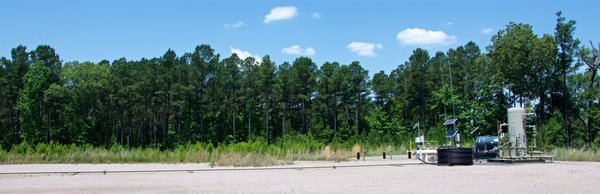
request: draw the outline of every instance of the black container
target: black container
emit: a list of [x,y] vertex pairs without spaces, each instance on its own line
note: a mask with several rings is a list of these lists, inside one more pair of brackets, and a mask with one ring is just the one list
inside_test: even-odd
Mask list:
[[439,148],[441,149],[437,149],[438,165],[446,165],[450,166],[455,165],[473,165],[473,152],[471,148]]

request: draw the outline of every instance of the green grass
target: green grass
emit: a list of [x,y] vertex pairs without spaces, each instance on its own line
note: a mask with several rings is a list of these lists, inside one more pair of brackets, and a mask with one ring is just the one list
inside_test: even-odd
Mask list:
[[[118,145],[114,145],[110,147],[94,147],[90,145],[79,145],[45,144],[31,145],[24,143],[14,146],[9,150],[0,149],[0,164],[62,163],[207,163],[220,166],[269,166],[290,164],[294,161],[301,160],[323,160],[340,162],[355,158],[357,152],[361,150],[359,144],[349,142],[326,145],[313,139],[309,136],[287,136],[272,144],[267,144],[264,140],[260,140],[224,145],[217,145],[201,143],[190,143],[162,151],[157,148],[128,148]],[[600,151],[593,149],[553,148],[552,152],[556,161],[600,161]],[[363,155],[381,157],[384,151],[387,155],[397,154],[405,154],[406,147],[402,144],[396,145],[389,144],[371,145],[367,144],[363,148]]]
[[[13,146],[9,151],[0,149],[0,164],[62,163],[207,163],[220,166],[269,166],[290,164],[294,161],[301,160],[323,160],[340,162],[355,158],[357,152],[361,150],[359,145],[350,143],[326,145],[315,141],[311,138],[303,137],[289,137],[272,145],[261,140],[225,145],[214,146],[210,144],[197,143],[178,146],[172,149],[162,151],[157,148],[128,148],[116,145],[106,148],[87,145],[78,146],[74,145],[48,144],[40,144],[33,146],[25,143]],[[556,161],[600,161],[600,151],[593,149],[554,148],[552,152]],[[367,145],[363,147],[366,156],[382,156],[383,152],[389,155],[396,154],[405,154],[406,148],[402,145],[395,145],[384,144],[380,145]]]
[[[262,140],[223,145],[217,145],[201,143],[190,143],[162,151],[157,148],[129,148],[118,145],[107,147],[94,147],[90,145],[64,145],[55,143],[31,145],[24,143],[14,146],[9,150],[0,149],[0,164],[64,163],[208,163],[221,166],[268,166],[290,164],[296,160],[313,160],[346,161],[356,156],[356,145],[350,142],[327,145],[314,139],[309,136],[298,135],[294,136],[286,136],[271,145]],[[399,148],[387,145],[379,146],[364,146],[368,156],[380,156],[384,150],[389,155],[392,149],[396,150],[395,154],[399,153]]]
[[554,160],[561,161],[591,161],[600,162],[600,151],[592,149],[585,149],[565,148],[555,148],[552,152],[554,156]]

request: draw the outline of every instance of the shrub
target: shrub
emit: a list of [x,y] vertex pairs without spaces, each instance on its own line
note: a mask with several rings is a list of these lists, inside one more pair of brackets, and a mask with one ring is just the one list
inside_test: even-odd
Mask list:
[[12,153],[21,154],[26,155],[34,152],[33,148],[26,142],[22,142],[22,143],[17,145],[13,145],[12,149],[11,150]]
[[543,145],[547,145],[551,144],[558,147],[561,147],[565,145],[565,134],[564,134],[562,118],[561,114],[558,110],[554,110],[550,118],[542,128],[542,132],[544,137],[544,141],[545,141]]

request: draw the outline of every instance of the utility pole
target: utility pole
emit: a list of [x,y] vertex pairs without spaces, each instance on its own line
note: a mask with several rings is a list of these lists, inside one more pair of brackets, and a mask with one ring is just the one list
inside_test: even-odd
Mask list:
[[452,78],[451,67],[451,63],[449,63],[448,68],[449,68],[450,80],[449,78],[450,82],[451,95],[452,111],[452,116],[454,119],[455,115],[455,111],[454,102],[453,93]]

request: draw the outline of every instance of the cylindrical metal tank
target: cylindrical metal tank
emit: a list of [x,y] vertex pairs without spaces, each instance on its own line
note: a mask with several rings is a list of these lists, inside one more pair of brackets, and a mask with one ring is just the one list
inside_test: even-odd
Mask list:
[[475,142],[477,150],[491,150],[496,147],[498,146],[498,136],[492,136],[486,135],[488,136],[480,136],[476,137],[476,142]]
[[509,153],[510,156],[521,156],[525,153],[521,150],[526,150],[527,147],[526,138],[524,127],[525,112],[524,108],[518,107],[508,108],[508,131]]

